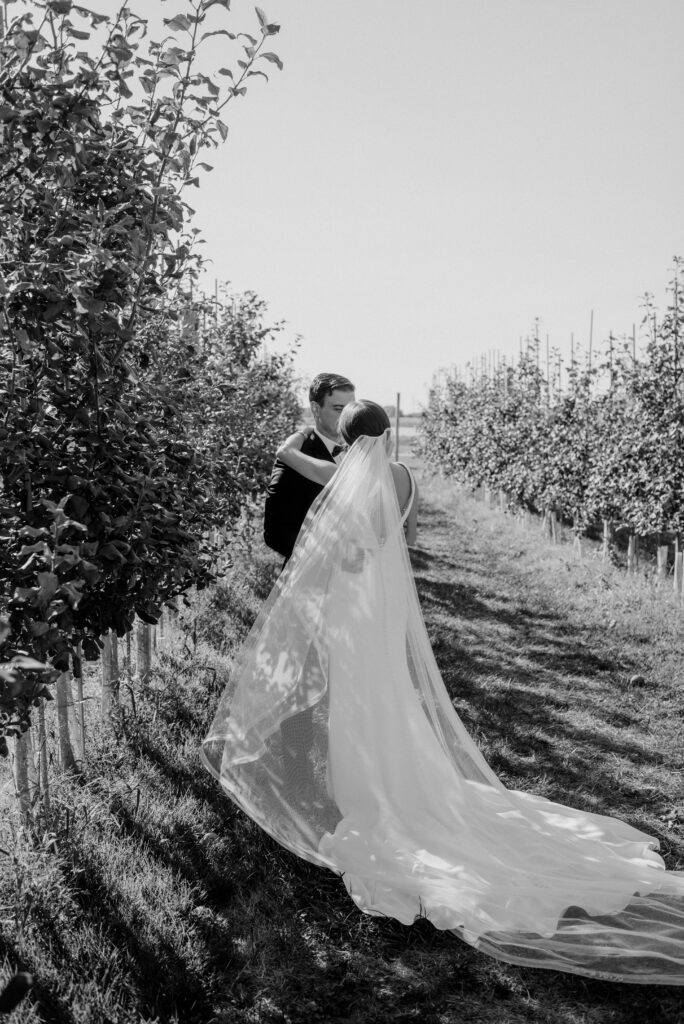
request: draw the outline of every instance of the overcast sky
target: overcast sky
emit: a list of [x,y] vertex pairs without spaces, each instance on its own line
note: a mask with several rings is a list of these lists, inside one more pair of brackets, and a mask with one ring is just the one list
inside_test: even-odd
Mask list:
[[[270,83],[254,78],[246,97],[229,105],[230,141],[206,159],[216,167],[191,194],[214,274],[237,290],[254,289],[303,341],[297,364],[305,377],[324,369],[348,374],[361,394],[389,404],[399,390],[405,409],[423,402],[434,371],[496,349],[511,357],[537,315],[552,343],[569,352],[570,333],[586,344],[592,308],[595,341],[638,325],[640,295],[651,290],[662,307],[673,255],[684,254],[684,133],[682,128],[684,9],[683,0],[421,0],[262,0],[265,13],[282,28],[270,45],[286,63],[282,73],[269,64]],[[233,0],[228,26],[256,32],[254,4]],[[131,0],[132,8],[152,18],[182,9],[172,0]],[[207,71],[221,62],[225,37],[216,37],[205,58]]]

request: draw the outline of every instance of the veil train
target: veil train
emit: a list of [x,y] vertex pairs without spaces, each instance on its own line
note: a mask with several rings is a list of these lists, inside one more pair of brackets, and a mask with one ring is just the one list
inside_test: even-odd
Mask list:
[[684,985],[684,872],[666,872],[656,840],[620,820],[569,808],[527,793],[506,789],[491,770],[451,705],[432,652],[418,601],[383,439],[361,436],[309,512],[292,557],[262,609],[248,637],[203,746],[202,759],[227,794],[270,835],[300,857],[340,873],[352,899],[363,912],[391,916],[406,924],[422,915],[490,955],[512,963],[634,983]]

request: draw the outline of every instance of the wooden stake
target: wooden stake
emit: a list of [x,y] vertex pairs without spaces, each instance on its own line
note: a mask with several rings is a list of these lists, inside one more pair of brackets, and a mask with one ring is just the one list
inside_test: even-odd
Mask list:
[[71,740],[69,715],[70,681],[70,671],[65,671],[58,676],[55,686],[60,758],[63,769],[67,771],[75,771],[77,767]]
[[28,770],[28,729],[14,739],[14,773],[15,791],[19,804],[21,816],[24,822],[28,823],[31,818],[31,800]]
[[657,549],[657,576],[658,584],[661,585],[668,575],[668,565],[669,545],[665,544],[666,545],[659,545]]
[[83,761],[85,756],[85,716],[83,686],[81,649],[79,644],[72,658],[73,672],[73,676],[76,682],[77,700],[76,716],[77,726],[77,737],[80,760]]
[[604,518],[603,521],[603,534],[602,557],[602,561],[609,561],[613,534],[612,520]]
[[681,551],[676,551],[674,558],[674,565],[673,586],[675,599],[681,602],[683,572],[683,562],[684,556]]
[[45,700],[41,698],[38,708],[38,739],[39,773],[41,794],[43,806],[43,810],[48,814],[51,808],[48,767],[48,756],[45,713]]
[[149,626],[140,620],[138,620],[136,634],[136,672],[141,683],[146,684],[150,681],[151,671],[151,631]]
[[634,573],[637,571],[638,563],[638,539],[635,533],[629,535],[628,543],[627,564],[627,569],[628,573]]
[[112,630],[103,636],[104,646],[101,661],[102,679],[101,702],[101,719],[106,728],[111,728],[119,707],[120,678],[118,660],[118,643],[116,635]]

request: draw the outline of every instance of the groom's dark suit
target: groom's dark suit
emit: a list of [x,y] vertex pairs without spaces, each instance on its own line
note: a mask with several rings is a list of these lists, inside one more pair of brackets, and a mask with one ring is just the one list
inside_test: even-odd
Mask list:
[[[307,479],[276,459],[272,472],[264,508],[264,539],[267,545],[289,560],[302,524],[311,505],[323,487]],[[313,740],[313,725],[312,710],[308,709],[283,720],[280,726],[282,749],[283,781],[288,798],[295,801],[306,799],[313,786],[313,768],[311,759]],[[324,443],[314,430],[309,430],[301,448],[302,452],[318,459],[335,461]],[[313,647],[308,656],[304,671],[305,675],[317,669],[317,658]]]
[[[264,513],[264,540],[268,546],[282,555],[287,559],[291,556],[298,533],[312,503],[322,489],[321,485],[307,479],[277,459],[272,471],[266,499]],[[309,430],[301,448],[303,453],[319,459],[334,461],[327,447],[315,431]]]

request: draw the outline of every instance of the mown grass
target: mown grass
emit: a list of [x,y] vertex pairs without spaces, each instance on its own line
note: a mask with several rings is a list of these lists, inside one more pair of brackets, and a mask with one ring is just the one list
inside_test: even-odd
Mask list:
[[[411,927],[359,914],[336,876],[297,860],[267,837],[224,798],[199,761],[198,747],[230,669],[232,658],[275,575],[271,557],[257,549],[244,555],[226,583],[194,598],[161,648],[153,685],[124,688],[123,716],[116,741],[94,730],[82,779],[55,780],[52,818],[33,836],[8,817],[0,839],[0,977],[19,967],[33,972],[36,983],[30,998],[11,1018],[13,1024],[169,1023],[190,1024],[420,1021],[429,1024],[513,1024],[520,1022],[611,1024],[684,1021],[684,996],[677,989],[616,985],[499,964],[422,921]],[[632,580],[588,553],[579,563],[568,546],[556,547],[437,480],[423,482],[419,548],[412,554],[417,582],[436,656],[455,704],[494,767],[511,786],[627,819],[659,837],[669,868],[684,862],[682,768],[683,650],[681,613],[644,575]],[[643,675],[644,685],[629,684],[634,675]]]

